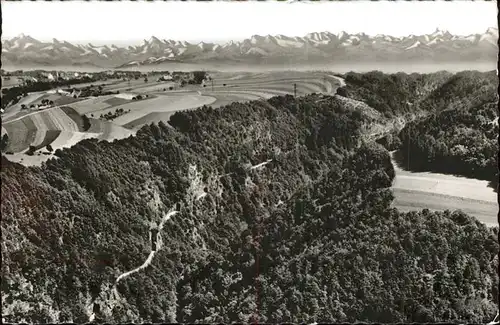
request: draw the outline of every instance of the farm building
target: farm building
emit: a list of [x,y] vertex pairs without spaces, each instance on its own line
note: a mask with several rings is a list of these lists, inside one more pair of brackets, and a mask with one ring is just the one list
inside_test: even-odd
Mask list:
[[165,75],[161,76],[159,79],[158,77],[158,81],[169,81],[173,80],[172,76],[168,75]]

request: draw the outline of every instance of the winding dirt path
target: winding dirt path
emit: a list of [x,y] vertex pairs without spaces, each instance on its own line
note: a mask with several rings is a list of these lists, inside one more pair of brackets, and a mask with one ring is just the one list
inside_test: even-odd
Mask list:
[[161,231],[163,228],[166,221],[167,221],[173,216],[179,212],[180,211],[173,210],[165,214],[162,219],[158,228],[158,230],[156,234],[156,239],[157,245],[156,250],[151,250],[151,251],[148,257],[142,265],[130,271],[124,273],[119,276],[118,277],[115,282],[115,285],[125,278],[135,273],[136,273],[150,265],[157,251],[161,250]]

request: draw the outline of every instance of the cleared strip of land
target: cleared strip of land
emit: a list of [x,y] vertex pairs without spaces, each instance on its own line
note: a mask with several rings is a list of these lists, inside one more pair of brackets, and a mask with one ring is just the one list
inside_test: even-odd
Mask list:
[[448,210],[453,211],[459,209],[477,218],[482,222],[488,225],[498,225],[497,219],[498,207],[498,197],[494,190],[488,186],[488,182],[480,180],[437,173],[423,172],[414,172],[406,171],[399,167],[393,159],[393,164],[395,168],[396,176],[392,187],[395,197],[393,205],[403,211],[426,209],[440,211]]
[[31,116],[27,117],[27,119],[31,119],[33,122],[35,127],[36,133],[35,138],[31,145],[36,146],[40,146],[43,141],[45,137],[45,134],[47,130],[47,126],[41,114],[36,114]]
[[113,120],[114,123],[120,125],[124,125],[144,116],[152,112],[169,112],[194,108],[213,103],[216,99],[214,97],[195,95],[187,95],[185,96],[159,96],[156,98],[134,102],[116,107],[114,109],[121,108],[125,110],[130,110],[130,112],[119,117]]
[[451,211],[460,210],[475,217],[483,223],[489,226],[498,226],[497,216],[498,210],[498,204],[493,202],[473,200],[464,198],[426,192],[414,190],[394,189],[395,199],[393,203],[393,206],[404,212],[415,210],[421,210],[426,208],[430,210],[439,211],[449,210]]

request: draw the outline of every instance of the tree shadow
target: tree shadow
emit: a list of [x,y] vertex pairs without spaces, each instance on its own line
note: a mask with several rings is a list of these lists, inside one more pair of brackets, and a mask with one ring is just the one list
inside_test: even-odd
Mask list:
[[393,155],[393,160],[396,165],[401,169],[405,171],[414,172],[424,172],[437,173],[449,175],[457,177],[473,179],[482,180],[488,181],[488,187],[493,189],[495,193],[498,193],[498,187],[499,183],[497,174],[494,180],[482,178],[468,176],[452,172],[446,170],[446,166],[442,166],[434,169],[429,167],[417,160],[411,160],[412,152],[410,152],[410,159],[408,162],[408,153],[404,150],[396,150]]
[[493,188],[494,192],[497,193],[498,193],[498,186],[499,184],[498,175],[497,176],[494,180],[488,182],[488,187]]

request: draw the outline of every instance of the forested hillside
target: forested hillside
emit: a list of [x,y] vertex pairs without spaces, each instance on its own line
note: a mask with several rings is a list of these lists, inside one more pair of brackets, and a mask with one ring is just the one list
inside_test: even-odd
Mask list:
[[[389,207],[393,198],[389,188],[394,177],[394,171],[387,151],[381,146],[361,140],[362,125],[370,120],[358,110],[349,109],[340,98],[311,95],[297,100],[290,96],[246,103],[235,103],[217,110],[207,107],[193,111],[177,112],[168,124],[144,126],[136,136],[111,143],[86,140],[69,149],[56,152],[57,157],[40,167],[26,168],[2,158],[2,314],[6,322],[88,322],[93,311],[97,321],[118,322],[200,322],[357,321],[403,322],[452,321],[481,322],[490,321],[496,310],[498,280],[496,275],[497,229],[489,229],[476,220],[459,212],[436,213],[425,211],[402,213]],[[162,231],[162,245],[149,266],[113,285],[118,276],[141,265],[151,252],[150,227],[169,211],[180,211],[167,221]],[[400,114],[396,104],[389,112]]]
[[[495,74],[491,73],[482,76],[458,74],[427,99],[427,103],[433,102],[435,109],[431,115],[422,120],[409,123],[399,134],[402,152],[410,151],[411,155],[409,165],[412,170],[428,170],[462,175],[490,181],[496,189],[498,182],[498,137],[499,133],[498,120],[498,79]],[[406,160],[408,155],[403,155]]]
[[[415,171],[427,170],[436,172],[456,174],[490,181],[495,188],[498,181],[498,80],[495,71],[484,73],[473,71],[465,71],[455,74],[441,72],[427,75],[415,74],[408,75],[403,73],[387,75],[377,72],[365,74],[350,73],[345,75],[347,86],[339,91],[341,95],[363,101],[387,117],[402,116],[406,119],[404,128],[382,138],[379,142],[390,150],[399,150],[404,154],[398,155],[404,165]],[[411,119],[411,115],[418,115],[419,119]]]
[[351,72],[344,75],[346,86],[338,90],[338,94],[342,96],[362,101],[388,118],[399,116],[409,113],[416,113],[420,110],[425,109],[431,109],[426,105],[420,103],[434,91],[442,86],[453,74],[446,72],[439,72],[431,74],[420,74],[416,73],[410,74],[400,73],[388,75],[378,71],[373,71],[365,74]]

